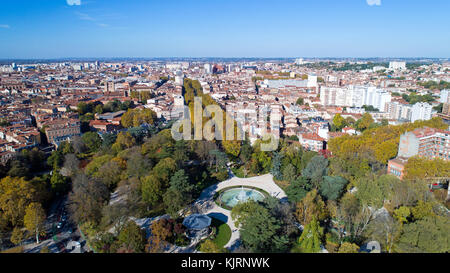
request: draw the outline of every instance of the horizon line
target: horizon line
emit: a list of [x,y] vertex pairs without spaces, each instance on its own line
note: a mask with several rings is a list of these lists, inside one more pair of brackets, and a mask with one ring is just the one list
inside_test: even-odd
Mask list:
[[393,56],[389,57],[383,56],[359,57],[353,56],[328,56],[324,57],[312,56],[281,57],[244,57],[240,56],[232,57],[212,56],[194,57],[185,56],[181,57],[172,56],[156,57],[137,57],[133,56],[123,57],[91,57],[88,56],[84,57],[48,57],[12,58],[1,58],[0,56],[0,61],[17,60],[51,60],[74,59],[296,59],[300,58],[307,59],[445,59],[450,60],[450,57],[429,57],[425,56],[405,57]]

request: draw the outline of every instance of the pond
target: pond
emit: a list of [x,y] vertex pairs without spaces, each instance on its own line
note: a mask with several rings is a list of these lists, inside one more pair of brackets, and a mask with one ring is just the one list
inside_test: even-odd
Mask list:
[[221,195],[219,201],[220,203],[232,208],[236,205],[241,202],[245,202],[251,200],[256,201],[260,201],[264,200],[265,196],[260,192],[256,190],[242,187],[240,188],[235,188],[224,191]]

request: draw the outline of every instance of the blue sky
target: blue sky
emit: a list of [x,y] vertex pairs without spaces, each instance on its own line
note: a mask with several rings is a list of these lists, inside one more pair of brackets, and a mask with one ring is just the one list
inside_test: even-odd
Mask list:
[[299,57],[450,57],[450,1],[445,0],[271,0],[102,0],[1,0],[0,19],[0,58],[49,58],[72,57]]

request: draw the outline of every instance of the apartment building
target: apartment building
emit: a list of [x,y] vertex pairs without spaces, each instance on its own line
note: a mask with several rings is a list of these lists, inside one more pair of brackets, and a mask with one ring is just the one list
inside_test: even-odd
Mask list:
[[50,122],[44,125],[48,126],[45,131],[47,136],[48,143],[54,144],[58,146],[60,142],[67,140],[75,136],[81,135],[81,124],[79,120],[73,119],[59,119]]
[[418,156],[429,158],[429,159],[440,158],[444,160],[450,160],[450,131],[443,130],[427,127],[419,128],[413,131],[401,135],[400,140],[397,158],[390,160],[388,164],[388,173],[395,175],[400,178],[404,176],[403,169],[409,157]]
[[418,120],[428,120],[432,118],[432,107],[430,104],[426,103],[417,103],[413,105],[411,109],[411,122],[414,122]]
[[301,145],[307,150],[315,151],[318,152],[322,150],[325,150],[326,143],[324,138],[320,137],[317,133],[302,133],[297,136]]
[[325,106],[330,105],[338,106],[355,107],[361,107],[364,105],[372,106],[378,109],[382,112],[386,111],[386,107],[387,103],[391,102],[391,97],[390,93],[372,86],[357,86],[335,87],[326,87],[321,87],[320,96],[321,103]]
[[398,156],[407,158],[418,155],[430,158],[441,158],[445,160],[450,160],[450,131],[441,130],[427,127],[423,127],[415,130],[401,135],[400,139]]

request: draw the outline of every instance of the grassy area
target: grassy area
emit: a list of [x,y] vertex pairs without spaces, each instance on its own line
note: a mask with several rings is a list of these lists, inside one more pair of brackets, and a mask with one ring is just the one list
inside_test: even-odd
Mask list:
[[280,180],[276,180],[274,177],[274,181],[276,185],[277,184],[284,192],[286,189],[290,184],[288,181]]
[[216,228],[216,234],[214,240],[213,238],[214,243],[216,243],[219,248],[222,248],[227,244],[231,237],[231,228],[225,223],[215,218],[212,218],[211,226]]

